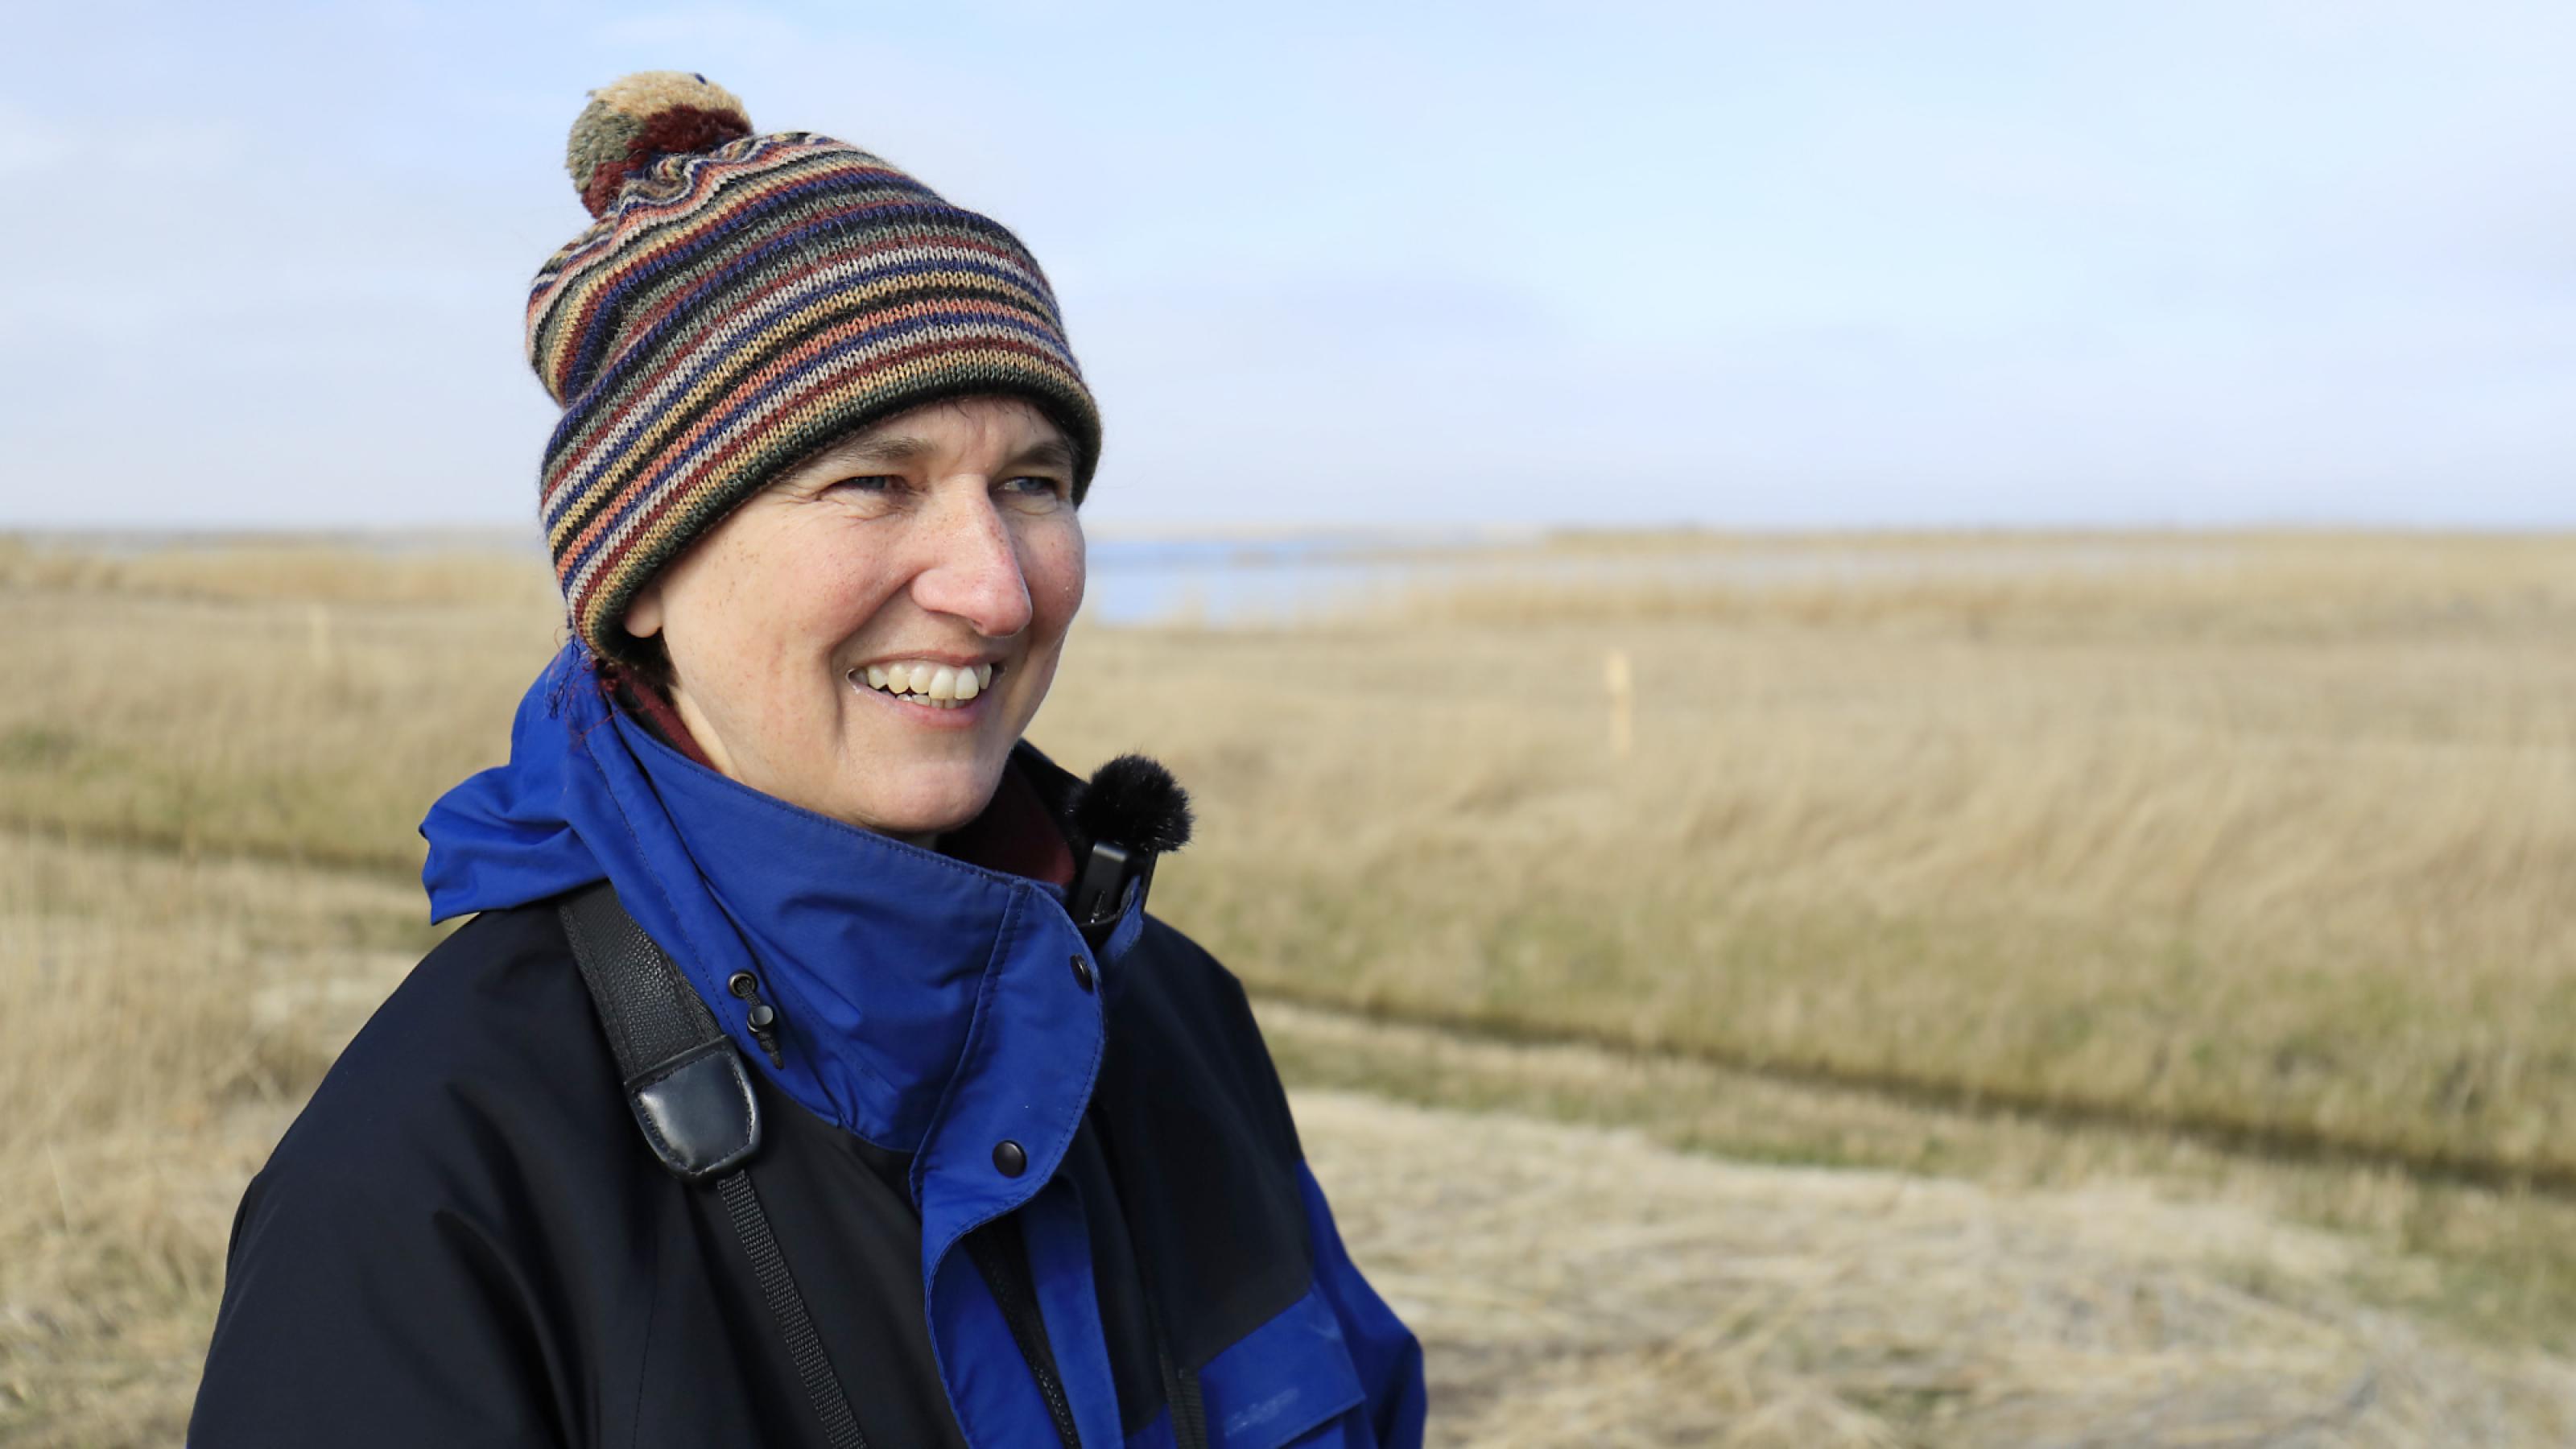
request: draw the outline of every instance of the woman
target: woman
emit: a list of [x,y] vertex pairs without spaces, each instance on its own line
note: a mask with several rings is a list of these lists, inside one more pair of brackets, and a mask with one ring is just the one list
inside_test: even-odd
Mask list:
[[571,169],[596,222],[540,271],[528,308],[529,359],[565,411],[544,460],[541,509],[575,633],[521,703],[509,763],[460,785],[423,822],[434,915],[477,913],[424,961],[346,1051],[244,1197],[190,1441],[197,1445],[1381,1445],[1419,1442],[1424,1400],[1418,1347],[1345,1257],[1238,984],[1141,904],[1155,850],[1176,844],[1185,816],[1150,765],[1084,786],[1019,739],[1046,693],[1084,587],[1080,505],[1099,456],[1099,423],[1041,271],[1012,235],[854,147],[809,133],[753,134],[737,100],[698,76],[648,72],[599,91],[572,131]]

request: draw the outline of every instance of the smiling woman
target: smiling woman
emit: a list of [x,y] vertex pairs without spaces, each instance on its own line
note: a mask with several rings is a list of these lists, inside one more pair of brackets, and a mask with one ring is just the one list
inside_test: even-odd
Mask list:
[[243,1198],[190,1443],[224,1445],[1412,1445],[1422,1438],[1420,1350],[1346,1256],[1236,979],[1143,906],[1156,857],[1186,838],[1186,802],[1159,766],[1128,756],[1082,782],[1025,743],[1084,593],[1081,505],[1099,456],[1100,424],[1043,273],[1013,235],[860,149],[805,131],[755,135],[737,99],[695,75],[647,72],[600,90],[574,126],[569,164],[595,223],[540,270],[528,309],[528,358],[564,410],[541,470],[541,509],[573,635],[521,701],[507,764],[461,783],[423,821],[432,914],[474,917],[418,966],[345,1052]]

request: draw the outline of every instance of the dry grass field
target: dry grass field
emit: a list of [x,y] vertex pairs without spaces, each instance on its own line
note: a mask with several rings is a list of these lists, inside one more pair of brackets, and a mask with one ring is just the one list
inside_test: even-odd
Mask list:
[[2345,1282],[2373,1264],[2368,1248],[2231,1207],[2163,1201],[2130,1185],[1999,1195],[1974,1185],[1881,1172],[1753,1167],[1672,1153],[1630,1135],[1397,1107],[1372,1098],[1308,1092],[1296,1104],[1321,1179],[1335,1184],[1374,1276],[1425,1339],[1446,1443],[1495,1446],[1756,1444],[1784,1449],[1885,1449],[1914,1444],[2183,1446],[2553,1445],[2576,1437],[2576,1365],[2537,1354],[2460,1344],[2363,1308]]
[[[1479,1113],[1492,1179],[1462,1183],[1489,1235],[1421,1244],[1390,1205],[1433,1190],[1420,1121],[1340,1094],[1310,1098],[1352,1147],[1337,1196],[1425,1322],[1466,1443],[2568,1443],[2576,1267],[2576,540],[2232,535],[2227,538],[1688,540],[1752,565],[1689,575],[1648,566],[1672,541],[1576,539],[1529,551],[1595,562],[1390,599],[1294,628],[1081,630],[1035,739],[1076,768],[1132,747],[1166,759],[1201,803],[1200,841],[1159,876],[1157,905],[1255,984],[1292,1079]],[[0,1151],[23,1167],[0,1187],[0,1441],[169,1442],[206,1324],[232,1199],[334,1047],[423,946],[414,824],[435,793],[501,754],[511,707],[557,636],[543,570],[524,558],[323,548],[287,541],[106,556],[0,542],[0,919]],[[1629,1277],[1553,1271],[1546,1232],[1589,1200],[1614,1212],[1563,1250]],[[1632,1200],[1541,1165],[1598,1152],[1647,1174]],[[1634,678],[1633,744],[1613,750],[1604,663],[1618,650]],[[1602,1139],[1530,1119],[1631,1123],[1645,1138]],[[1616,1281],[1653,1287],[1629,1309],[1599,1298]]]

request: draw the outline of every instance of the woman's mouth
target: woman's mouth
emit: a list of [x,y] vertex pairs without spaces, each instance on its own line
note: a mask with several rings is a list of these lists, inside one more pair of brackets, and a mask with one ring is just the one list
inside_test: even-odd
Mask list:
[[918,660],[874,664],[848,672],[851,683],[908,702],[943,710],[959,709],[987,690],[1000,667],[992,664],[957,666],[934,661]]

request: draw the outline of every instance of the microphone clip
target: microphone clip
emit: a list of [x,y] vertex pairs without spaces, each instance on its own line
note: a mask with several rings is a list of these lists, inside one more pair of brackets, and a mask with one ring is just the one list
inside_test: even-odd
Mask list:
[[1068,806],[1073,835],[1088,843],[1065,901],[1068,912],[1094,952],[1099,951],[1131,906],[1141,910],[1159,856],[1186,843],[1193,823],[1187,796],[1164,767],[1143,755],[1127,754],[1111,760],[1075,789]]
[[1094,843],[1068,897],[1068,910],[1087,943],[1098,952],[1132,903],[1140,907],[1150,885],[1158,853],[1104,840]]

